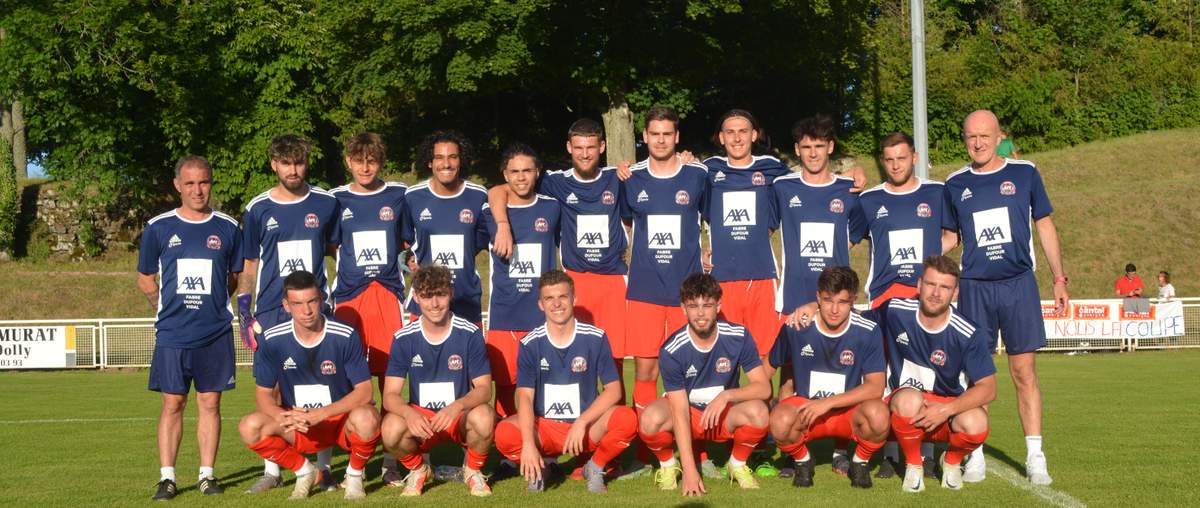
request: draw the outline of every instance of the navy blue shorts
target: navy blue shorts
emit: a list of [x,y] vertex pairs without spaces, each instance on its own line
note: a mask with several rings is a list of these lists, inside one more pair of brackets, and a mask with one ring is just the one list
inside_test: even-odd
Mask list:
[[194,384],[196,392],[220,392],[234,389],[236,376],[234,348],[232,331],[228,334],[206,346],[194,349],[184,349],[158,346],[154,349],[150,372],[148,388],[153,391],[182,395],[188,395],[190,386]]
[[987,350],[993,350],[998,334],[1003,340],[1006,353],[1010,355],[1033,352],[1047,344],[1037,283],[1033,272],[1028,272],[1022,275],[1005,280],[993,281],[962,279],[960,285],[958,308],[968,319],[984,330],[990,339]]

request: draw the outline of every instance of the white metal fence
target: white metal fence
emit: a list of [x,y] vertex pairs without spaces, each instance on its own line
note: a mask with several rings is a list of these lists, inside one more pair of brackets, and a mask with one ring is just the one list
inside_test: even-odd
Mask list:
[[[155,339],[153,318],[127,318],[123,319],[40,320],[0,321],[0,327],[70,326],[75,328],[76,350],[74,368],[99,368],[148,367],[151,361]],[[1080,351],[1129,351],[1152,349],[1200,348],[1200,298],[1182,298],[1186,330],[1184,336],[1156,339],[1126,339],[1098,338],[1050,339],[1047,346],[1041,351],[1061,352]],[[236,360],[239,365],[252,365],[252,354],[241,345],[236,320],[234,326]],[[485,312],[484,321],[486,327],[487,316]]]

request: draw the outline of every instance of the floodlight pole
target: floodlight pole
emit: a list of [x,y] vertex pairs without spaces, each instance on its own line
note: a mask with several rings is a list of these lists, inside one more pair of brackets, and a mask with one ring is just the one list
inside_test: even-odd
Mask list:
[[916,175],[923,179],[928,179],[929,157],[929,149],[927,125],[927,102],[925,72],[925,40],[923,0],[910,0],[911,36],[912,53],[913,135],[919,157],[916,168]]

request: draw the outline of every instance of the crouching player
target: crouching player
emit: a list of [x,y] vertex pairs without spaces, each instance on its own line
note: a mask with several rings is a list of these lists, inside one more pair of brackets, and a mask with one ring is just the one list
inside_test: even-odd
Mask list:
[[796,463],[793,486],[810,487],[813,483],[813,465],[806,445],[813,440],[828,437],[855,441],[857,445],[848,472],[852,487],[872,487],[868,463],[875,452],[883,445],[888,433],[889,415],[882,398],[885,385],[885,369],[880,328],[875,323],[852,312],[859,281],[854,271],[847,266],[826,267],[817,280],[817,325],[798,329],[782,327],[769,356],[770,367],[775,368],[791,365],[796,394],[782,400],[771,412],[771,430],[781,451],[792,456]]
[[[718,282],[711,275],[696,273],[685,278],[680,289],[680,299],[688,324],[671,335],[659,352],[659,366],[667,396],[647,406],[640,418],[640,437],[661,463],[655,479],[662,490],[674,490],[682,468],[684,495],[701,495],[706,492],[698,470],[694,447],[709,442],[734,441],[728,467],[729,475],[745,490],[759,487],[746,461],[759,442],[766,436],[769,414],[765,401],[771,397],[770,381],[758,355],[757,348],[751,335],[743,326],[717,321],[722,291]],[[739,388],[739,368],[744,371],[750,383]],[[671,445],[673,441],[678,446],[680,457],[676,462]]]
[[[302,454],[316,452],[336,444],[351,452],[344,484],[346,499],[362,499],[366,494],[363,485],[363,471],[379,440],[380,415],[371,402],[372,394],[371,378],[359,335],[350,326],[322,317],[323,299],[315,277],[307,271],[296,271],[286,277],[283,284],[285,309],[293,318],[266,330],[257,350],[254,363],[256,411],[241,420],[239,430],[245,444],[262,458],[296,472],[296,483],[290,499],[304,499],[317,480],[317,470]],[[277,386],[282,404],[276,401],[275,390]]]
[[949,448],[941,458],[942,487],[952,489],[962,488],[962,458],[982,445],[990,431],[985,406],[995,398],[995,368],[988,350],[989,340],[985,332],[975,326],[950,306],[958,291],[958,264],[946,256],[931,256],[924,261],[924,272],[918,282],[918,301],[893,299],[886,316],[890,343],[888,349],[890,372],[889,382],[894,390],[890,397],[891,421],[893,433],[903,452],[907,464],[903,487],[904,492],[918,492],[924,489],[920,445],[922,441],[949,442]]
[[[411,282],[412,294],[421,312],[420,318],[397,331],[391,350],[383,392],[383,403],[386,413],[382,427],[382,438],[385,450],[396,457],[409,472],[404,481],[403,496],[419,496],[433,473],[422,455],[443,442],[453,442],[466,448],[466,463],[462,474],[472,496],[489,496],[491,491],[480,471],[491,447],[495,420],[494,412],[488,404],[492,396],[490,367],[486,354],[482,333],[473,323],[450,312],[450,303],[453,297],[453,275],[449,268],[439,265],[429,265],[418,269]],[[405,402],[401,393],[407,380],[409,387],[409,403]]]
[[[545,315],[546,322],[522,338],[518,352],[517,387],[517,414],[500,422],[496,429],[496,447],[504,456],[519,463],[531,491],[544,491],[543,457],[552,460],[563,454],[577,455],[595,452],[581,470],[591,493],[605,493],[605,466],[627,448],[637,432],[637,416],[630,407],[618,405],[622,395],[620,377],[612,360],[611,347],[605,332],[591,325],[577,321],[574,316],[574,282],[564,271],[554,270],[540,276],[538,305]],[[604,388],[597,394],[597,379]]]

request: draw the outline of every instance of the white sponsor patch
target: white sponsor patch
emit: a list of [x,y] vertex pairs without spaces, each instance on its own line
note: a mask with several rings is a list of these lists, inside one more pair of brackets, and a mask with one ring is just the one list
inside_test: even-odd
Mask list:
[[510,278],[525,279],[541,277],[542,271],[542,245],[535,243],[516,243],[512,258],[509,264],[509,270],[508,274]]
[[212,260],[207,259],[183,258],[176,261],[176,294],[183,295],[211,295]]
[[932,392],[935,381],[935,372],[931,368],[918,365],[906,359],[904,359],[899,381],[899,388],[912,387],[927,392]]
[[973,217],[977,246],[982,247],[999,244],[1011,243],[1011,227],[1007,208],[1003,207],[974,212]]
[[699,405],[708,405],[719,393],[726,388],[723,386],[709,386],[711,387],[697,388],[692,389],[688,394],[689,402]]
[[430,235],[430,249],[432,262],[445,266],[452,269],[463,269],[464,256],[463,235],[453,234],[451,235]]
[[922,263],[924,258],[923,251],[923,231],[920,228],[888,231],[888,243],[890,250],[889,264],[896,265]]
[[293,241],[283,241],[277,243],[277,252],[279,276],[284,278],[294,272],[303,270],[304,271],[313,272],[312,245],[311,240],[297,240]]
[[648,248],[653,249],[665,249],[678,250],[681,246],[681,216],[673,214],[671,215],[647,215],[647,230]]
[[454,382],[434,382],[420,383],[419,390],[419,405],[424,408],[436,411],[444,408],[456,400]]
[[552,384],[546,383],[544,387],[544,399],[543,416],[552,419],[578,419],[580,412],[580,393],[578,384]]
[[845,388],[845,374],[811,371],[810,373],[808,398],[814,399],[826,398],[843,393]]
[[383,265],[387,264],[388,254],[386,231],[359,231],[352,234],[352,243],[354,251],[356,266],[362,267],[366,266]]
[[577,218],[577,235],[576,240],[578,248],[605,248],[609,247],[609,217],[606,215],[579,215]]
[[752,226],[756,225],[756,193],[751,191],[732,191],[723,193],[723,225],[728,227],[731,226]]
[[800,242],[801,246],[800,253],[801,257],[813,257],[828,258],[833,256],[834,234],[835,224],[826,222],[801,222],[800,227]]
[[332,404],[330,391],[328,386],[319,384],[311,384],[309,385],[298,385],[294,386],[294,399],[296,407],[311,409],[320,408]]

